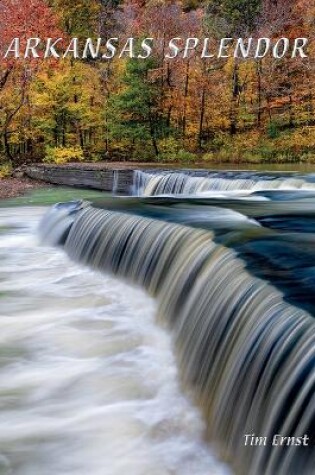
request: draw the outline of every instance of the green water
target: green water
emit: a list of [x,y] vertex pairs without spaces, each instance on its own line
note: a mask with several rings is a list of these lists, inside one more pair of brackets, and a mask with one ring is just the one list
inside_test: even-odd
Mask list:
[[4,200],[0,200],[0,207],[32,206],[48,206],[60,202],[76,200],[82,199],[87,200],[92,200],[110,195],[106,193],[93,190],[81,189],[65,187],[51,187],[47,186],[47,187],[36,189],[29,193],[15,198]]

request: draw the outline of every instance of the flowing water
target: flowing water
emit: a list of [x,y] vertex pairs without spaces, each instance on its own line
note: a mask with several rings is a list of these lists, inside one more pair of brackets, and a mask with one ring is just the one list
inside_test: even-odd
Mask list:
[[[132,197],[114,197],[97,194],[51,208],[15,207],[0,209],[0,310],[3,323],[0,339],[0,428],[0,473],[35,474],[68,474],[133,475],[193,474],[212,475],[231,472],[219,459],[227,461],[235,474],[246,475],[312,475],[315,469],[315,182],[314,175],[216,172],[191,176],[183,173],[136,172]],[[273,448],[271,441],[275,434],[296,437],[309,436],[309,446],[287,445]],[[245,434],[266,437],[266,445],[245,446]],[[39,221],[40,246],[35,231]]]
[[114,279],[91,271],[68,260],[63,252],[39,245],[36,235],[37,222],[46,210],[41,207],[0,208],[0,308],[1,322],[0,345],[0,473],[28,475],[63,474],[137,475],[146,474],[224,474],[229,472],[215,458],[202,439],[204,425],[198,412],[180,391],[169,335],[154,323],[155,302],[141,291]]
[[251,193],[264,190],[311,190],[315,191],[315,174],[304,175],[296,173],[288,173],[284,174],[274,173],[270,173],[238,172],[215,171],[207,172],[201,170],[199,171],[190,171],[190,173],[184,173],[180,171],[167,172],[148,172],[136,171],[135,176],[134,193],[140,195],[160,195],[171,194],[194,195],[204,193],[235,191],[239,193],[241,191],[246,191]]

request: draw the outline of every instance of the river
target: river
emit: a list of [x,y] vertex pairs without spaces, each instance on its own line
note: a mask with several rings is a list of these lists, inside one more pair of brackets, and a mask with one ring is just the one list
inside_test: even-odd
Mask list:
[[[31,196],[6,203],[0,209],[0,295],[2,326],[0,339],[1,469],[4,474],[43,474],[158,475],[211,475],[232,473],[243,475],[313,475],[315,462],[315,176],[311,174],[223,171],[191,176],[180,172],[135,172],[131,197],[118,197],[89,191],[50,189],[38,191]],[[299,438],[307,434],[311,445],[274,448],[270,442],[275,434]],[[254,434],[269,441],[263,446],[245,446],[245,435]],[[46,206],[58,201],[66,202],[50,208]]]
[[[37,236],[37,226],[47,207],[25,205],[0,208],[0,416],[0,475],[85,475],[89,473],[96,475],[191,475],[226,474],[230,473],[215,456],[203,440],[205,427],[199,412],[181,391],[169,334],[155,323],[156,303],[142,291],[111,277],[103,275],[71,262],[62,251],[40,245]],[[56,191],[39,191],[38,201],[54,201]],[[25,202],[34,201],[30,197]]]

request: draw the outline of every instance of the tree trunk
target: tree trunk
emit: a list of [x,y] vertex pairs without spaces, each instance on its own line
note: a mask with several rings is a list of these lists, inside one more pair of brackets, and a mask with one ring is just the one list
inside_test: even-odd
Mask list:
[[8,139],[8,129],[6,125],[3,132],[4,144],[4,148],[6,157],[10,159],[11,160],[13,160],[13,157],[10,150],[10,145]]
[[155,135],[154,126],[154,118],[150,111],[149,115],[149,119],[150,133],[152,145],[156,156],[160,155],[159,154],[159,151]]
[[261,61],[258,61],[257,66],[257,114],[257,125],[259,129],[261,125],[262,107],[262,87],[261,78],[262,68]]
[[235,135],[237,131],[237,109],[238,105],[239,87],[239,82],[238,65],[236,61],[234,63],[232,79],[232,93],[230,111],[230,135]]
[[186,129],[186,122],[187,104],[187,100],[189,89],[189,74],[190,64],[189,60],[187,60],[186,73],[185,77],[184,96],[183,116],[182,119],[182,138],[185,139]]
[[201,105],[200,115],[199,126],[198,141],[199,147],[201,150],[202,146],[203,126],[205,111],[205,102],[206,96],[205,87],[202,88]]

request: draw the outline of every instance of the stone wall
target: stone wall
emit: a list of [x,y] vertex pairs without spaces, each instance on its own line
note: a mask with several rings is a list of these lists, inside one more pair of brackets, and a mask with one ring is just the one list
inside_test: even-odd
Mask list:
[[110,192],[114,192],[118,194],[130,194],[133,183],[134,169],[105,167],[81,166],[69,166],[39,165],[26,166],[25,173],[28,177],[53,184],[83,188],[90,188]]

